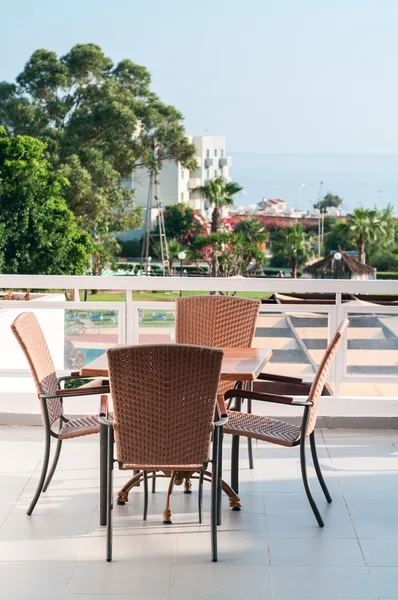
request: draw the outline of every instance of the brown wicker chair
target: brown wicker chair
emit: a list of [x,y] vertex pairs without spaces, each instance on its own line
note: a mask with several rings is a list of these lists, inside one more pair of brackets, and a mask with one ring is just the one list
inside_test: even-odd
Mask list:
[[[349,320],[344,320],[340,325],[329,344],[322,359],[309,392],[307,401],[297,401],[292,397],[276,395],[246,390],[238,390],[234,389],[226,392],[225,400],[238,398],[238,402],[244,398],[275,403],[304,407],[304,412],[301,427],[274,419],[253,414],[248,414],[233,410],[227,410],[228,422],[224,429],[224,433],[256,439],[288,447],[300,445],[300,457],[302,477],[306,494],[319,526],[323,527],[324,523],[311,493],[307,476],[305,451],[306,445],[306,437],[310,437],[310,444],[315,470],[320,484],[328,503],[333,502],[323,478],[317,455],[314,429],[316,424],[319,400],[338,347],[349,324]],[[232,461],[237,463],[232,466],[232,471],[238,472],[239,455],[233,454]],[[238,493],[238,485],[235,484],[234,490]]]
[[[218,348],[248,348],[252,346],[252,341],[254,336],[260,301],[230,296],[189,296],[176,299],[175,326],[175,343],[202,345]],[[222,381],[219,387],[218,394],[223,395],[231,386],[231,382]],[[252,442],[248,439],[249,465],[253,469]],[[190,493],[190,481],[185,482],[185,492]],[[251,404],[248,400],[248,413],[251,409]]]
[[148,498],[148,473],[162,472],[171,477],[164,520],[170,522],[170,497],[176,478],[187,474],[199,473],[202,478],[210,457],[211,438],[213,433],[211,510],[212,560],[217,561],[218,465],[218,450],[222,425],[228,421],[224,417],[214,423],[217,393],[223,355],[222,350],[177,344],[161,345],[126,346],[108,350],[109,373],[114,409],[114,421],[101,417],[101,422],[108,426],[107,562],[112,561],[112,474],[114,459],[114,438],[116,449],[116,459],[120,469],[142,471],[145,493],[144,520],[147,516]]
[[[60,455],[63,440],[100,432],[99,415],[91,415],[71,420],[65,418],[63,410],[63,398],[73,396],[101,395],[101,404],[99,414],[107,414],[107,403],[109,391],[109,382],[94,379],[77,388],[61,389],[61,384],[69,380],[82,379],[78,372],[65,377],[57,377],[52,358],[41,327],[35,315],[30,312],[21,313],[12,323],[11,328],[21,347],[28,361],[36,387],[41,409],[43,422],[45,430],[45,450],[41,474],[35,494],[26,514],[31,515],[42,492],[47,490],[56,469]],[[51,437],[58,439],[55,453],[51,467],[47,475],[50,455]],[[53,426],[58,423],[58,431],[53,431]]]

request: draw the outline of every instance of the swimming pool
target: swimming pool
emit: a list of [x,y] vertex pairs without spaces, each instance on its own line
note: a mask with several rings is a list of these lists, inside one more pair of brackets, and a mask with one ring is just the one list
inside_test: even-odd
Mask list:
[[85,358],[85,364],[87,364],[94,360],[106,352],[106,349],[96,348],[82,348],[76,347],[76,351],[77,350],[83,354],[84,354]]

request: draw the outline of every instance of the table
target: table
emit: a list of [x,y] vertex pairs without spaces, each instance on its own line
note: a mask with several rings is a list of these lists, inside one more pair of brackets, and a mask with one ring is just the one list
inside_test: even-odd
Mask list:
[[[221,368],[220,380],[233,382],[242,381],[249,389],[272,356],[272,350],[268,348],[224,348],[224,355]],[[101,490],[100,511],[100,519],[101,525],[106,524],[106,435],[105,426],[101,425],[100,439],[101,451],[101,459],[100,486]],[[81,368],[80,375],[84,377],[109,377],[106,352],[93,361]],[[118,491],[117,500],[118,504],[123,504],[128,501],[128,493],[135,485],[139,485],[142,478],[142,473],[137,473]],[[241,505],[239,497],[231,487],[223,481],[222,486],[223,491],[228,495],[230,508],[240,509]],[[234,436],[234,444],[235,450],[239,442],[239,436]]]
[[[222,363],[220,379],[224,381],[255,381],[272,355],[272,350],[267,348],[224,348],[224,355]],[[84,377],[109,377],[107,358],[105,353],[100,356],[80,369],[80,375]]]

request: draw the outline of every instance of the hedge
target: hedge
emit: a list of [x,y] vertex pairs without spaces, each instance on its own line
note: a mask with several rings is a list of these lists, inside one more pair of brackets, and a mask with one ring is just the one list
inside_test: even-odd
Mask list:
[[398,278],[398,272],[377,272],[376,274],[376,278],[382,280],[397,280]]

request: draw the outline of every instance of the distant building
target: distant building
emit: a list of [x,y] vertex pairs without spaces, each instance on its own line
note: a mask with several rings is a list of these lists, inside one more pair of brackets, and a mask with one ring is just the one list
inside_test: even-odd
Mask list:
[[265,213],[267,216],[284,217],[297,218],[301,218],[305,215],[305,211],[297,209],[293,209],[288,206],[286,201],[278,198],[269,198],[263,197],[261,201],[259,202],[258,207],[259,212]]
[[[233,159],[227,155],[226,146],[226,140],[224,136],[188,136],[189,141],[195,145],[196,149],[195,158],[199,168],[194,172],[182,167],[181,163],[169,160],[164,161],[159,176],[161,198],[163,206],[183,202],[202,213],[206,220],[210,218],[211,209],[204,198],[194,189],[206,184],[210,180],[222,176],[230,182],[229,172]],[[142,167],[134,170],[131,180],[124,182],[127,186],[135,190],[135,205],[146,207],[147,203],[150,176],[148,171]],[[122,235],[122,239],[134,239],[142,236],[144,230],[135,230]],[[157,210],[152,208],[152,220],[154,224],[157,216]],[[229,213],[227,209],[222,209],[222,217],[227,217]]]

